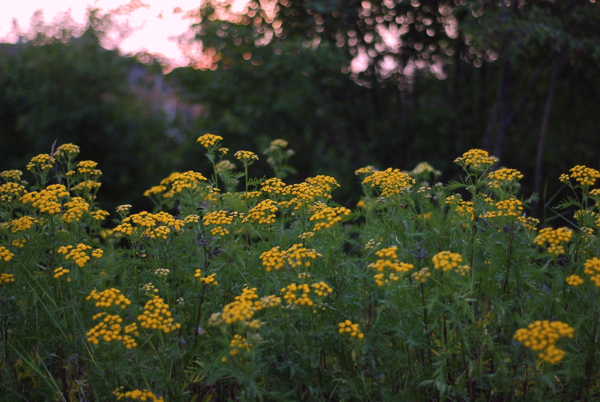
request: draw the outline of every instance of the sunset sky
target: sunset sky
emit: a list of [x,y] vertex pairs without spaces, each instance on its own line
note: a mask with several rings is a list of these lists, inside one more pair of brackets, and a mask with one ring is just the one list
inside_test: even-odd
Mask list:
[[[187,12],[198,8],[201,0],[102,0],[32,0],[12,1],[6,0],[0,6],[0,42],[16,42],[17,36],[12,32],[13,20],[17,22],[19,33],[26,34],[30,27],[32,15],[38,10],[43,10],[43,21],[48,24],[66,12],[70,12],[72,18],[75,22],[84,24],[87,7],[97,8],[103,11],[114,10],[126,4],[137,4],[137,9],[127,16],[123,15],[118,18],[118,22],[123,25],[128,24],[134,31],[125,39],[118,46],[122,53],[129,54],[145,50],[151,53],[162,54],[178,65],[188,64],[189,60],[182,52],[175,38],[185,34],[194,21],[186,17]],[[246,2],[240,0],[235,3]]]

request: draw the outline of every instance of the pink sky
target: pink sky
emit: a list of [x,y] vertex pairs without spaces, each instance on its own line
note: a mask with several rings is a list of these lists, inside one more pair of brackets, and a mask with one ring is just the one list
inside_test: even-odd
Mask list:
[[[189,38],[194,37],[189,32],[190,25],[195,22],[186,13],[198,9],[201,0],[53,0],[24,0],[18,1],[4,0],[0,6],[0,42],[14,42],[18,39],[12,32],[13,20],[17,21],[20,33],[25,34],[30,26],[32,15],[38,10],[43,10],[43,19],[45,23],[50,23],[64,12],[70,12],[72,18],[75,22],[84,24],[87,7],[97,8],[103,11],[114,10],[126,4],[137,4],[136,9],[129,15],[122,15],[116,20],[121,24],[128,24],[133,30],[129,36],[122,40],[118,47],[123,54],[130,54],[145,50],[151,53],[163,55],[169,59],[176,65],[187,65],[195,55],[182,50],[175,39],[187,33]],[[242,9],[247,1],[241,0],[235,0],[236,6]]]

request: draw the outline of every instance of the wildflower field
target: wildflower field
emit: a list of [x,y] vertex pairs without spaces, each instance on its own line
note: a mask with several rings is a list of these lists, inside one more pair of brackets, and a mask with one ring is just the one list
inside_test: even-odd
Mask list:
[[557,179],[574,191],[556,207],[557,214],[570,211],[554,228],[525,215],[529,202],[518,195],[520,172],[509,168],[494,169],[497,160],[481,150],[470,150],[454,161],[465,170],[460,182],[436,183],[438,172],[424,162],[408,173],[394,168],[379,171],[369,166],[355,172],[365,192],[353,210],[334,203],[331,194],[339,185],[334,177],[316,176],[295,184],[284,184],[290,153],[284,140],[274,140],[263,156],[274,170],[273,178],[252,178],[252,164],[260,157],[250,151],[229,152],[220,136],[207,134],[198,138],[198,153],[206,153],[214,171],[173,173],[145,193],[155,202],[155,210],[133,213],[131,205],[120,205],[111,215],[98,207],[101,172],[94,161],[78,161],[79,147],[65,143],[49,154],[35,156],[27,166],[29,184],[19,170],[3,171],[0,191],[0,395],[2,401],[326,401],[504,401],[599,400],[600,394],[599,330],[600,244],[598,240],[600,189],[593,189],[600,172],[578,165]]

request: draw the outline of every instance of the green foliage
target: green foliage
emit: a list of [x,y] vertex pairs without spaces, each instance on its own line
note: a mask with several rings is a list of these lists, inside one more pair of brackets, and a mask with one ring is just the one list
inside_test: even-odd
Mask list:
[[[198,172],[174,173],[146,193],[158,202],[155,211],[132,214],[130,205],[118,206],[115,230],[100,227],[105,216],[96,206],[94,192],[74,193],[81,183],[99,182],[93,165],[76,161],[77,148],[67,144],[56,148],[56,162],[64,167],[63,186],[52,183],[53,162],[47,154],[33,158],[27,169],[35,173],[39,187],[22,185],[19,171],[2,171],[0,191],[0,343],[3,359],[0,376],[2,400],[140,400],[171,401],[226,400],[524,400],[594,399],[598,397],[598,287],[600,283],[598,189],[591,189],[600,177],[599,171],[578,166],[560,178],[574,193],[564,206],[578,209],[572,228],[536,230],[537,220],[522,216],[527,203],[518,197],[518,174],[488,177],[495,160],[484,151],[472,150],[454,161],[464,171],[459,183],[430,185],[440,173],[425,163],[408,173],[364,167],[356,172],[364,194],[354,212],[340,206],[330,199],[338,184],[334,177],[319,175],[290,186],[273,179],[253,179],[247,173],[257,165],[244,164],[245,192],[218,191],[217,170],[211,181]],[[199,139],[213,163],[223,154],[219,137],[207,135]]]

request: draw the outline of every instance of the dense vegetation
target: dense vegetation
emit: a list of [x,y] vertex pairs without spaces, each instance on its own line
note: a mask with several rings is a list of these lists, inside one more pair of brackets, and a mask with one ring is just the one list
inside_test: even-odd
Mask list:
[[355,172],[364,191],[356,208],[348,209],[333,202],[330,194],[340,186],[333,176],[318,175],[287,186],[279,177],[288,169],[287,141],[275,139],[265,153],[276,177],[257,179],[250,175],[259,156],[249,151],[236,151],[232,162],[220,136],[206,134],[198,138],[197,152],[205,151],[213,170],[205,175],[195,171],[171,174],[144,193],[156,203],[155,210],[132,213],[130,205],[119,205],[114,229],[101,228],[108,212],[97,207],[96,198],[102,173],[94,161],[78,160],[79,148],[71,143],[58,146],[53,155],[39,154],[26,166],[35,179],[28,185],[20,170],[3,171],[0,189],[0,343],[3,363],[0,374],[3,401],[59,400],[68,401],[137,400],[158,401],[293,400],[593,400],[599,397],[598,339],[600,268],[598,237],[600,189],[592,188],[600,178],[599,171],[578,164],[559,178],[573,193],[560,207],[576,208],[574,227],[538,228],[539,220],[522,216],[528,201],[518,197],[518,182],[524,176],[515,169],[490,170],[497,160],[481,149],[468,151],[454,161],[464,171],[460,181],[446,184],[435,181],[440,173],[424,162],[407,174],[393,168],[379,171],[368,165]]

